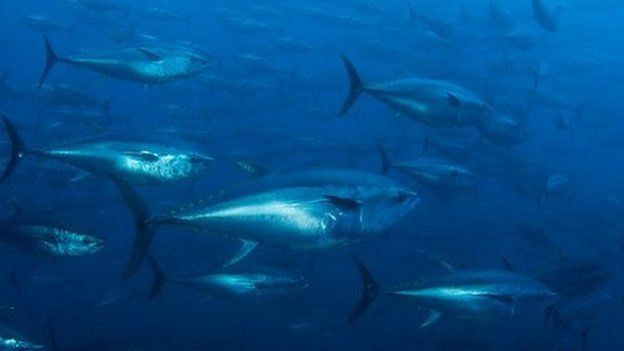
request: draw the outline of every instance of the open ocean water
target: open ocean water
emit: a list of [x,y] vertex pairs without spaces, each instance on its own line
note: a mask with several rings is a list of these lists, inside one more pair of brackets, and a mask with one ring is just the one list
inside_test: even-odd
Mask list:
[[0,5],[0,335],[0,350],[162,351],[167,350],[479,350],[624,350],[624,283],[622,278],[624,258],[624,2],[613,0],[287,0],[1,0]]

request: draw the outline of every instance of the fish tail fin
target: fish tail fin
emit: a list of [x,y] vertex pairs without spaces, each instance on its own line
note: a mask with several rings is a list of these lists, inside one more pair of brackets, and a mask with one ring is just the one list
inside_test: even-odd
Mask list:
[[108,115],[110,111],[110,106],[115,99],[115,96],[113,95],[101,103],[102,109],[105,114]]
[[378,147],[378,151],[381,157],[381,163],[380,174],[384,175],[388,173],[388,172],[392,166],[392,164],[385,148],[381,142],[378,142],[377,147]]
[[363,83],[355,67],[346,55],[342,54],[341,57],[349,77],[349,92],[338,114],[340,116],[345,115],[355,102],[364,89]]
[[44,45],[46,53],[46,60],[44,68],[37,86],[39,89],[45,81],[48,75],[51,70],[59,60],[59,57],[54,50],[47,36],[44,36]]
[[362,290],[360,299],[347,321],[348,324],[355,325],[359,319],[378,296],[380,292],[380,289],[371,272],[360,259],[353,255],[351,257],[356,266],[362,282]]
[[148,207],[144,200],[131,187],[121,180],[115,179],[114,180],[127,205],[131,211],[134,218],[135,226],[135,235],[130,257],[126,265],[123,275],[124,279],[128,278],[136,272],[147,255],[150,246],[154,238],[158,225],[151,219]]
[[157,262],[152,256],[148,256],[148,260],[153,273],[153,279],[149,294],[147,301],[151,301],[158,296],[168,279]]
[[5,129],[9,137],[11,144],[11,153],[9,161],[0,179],[0,184],[5,182],[13,173],[21,161],[24,156],[27,152],[27,149],[22,139],[13,123],[4,115],[0,115],[4,123]]

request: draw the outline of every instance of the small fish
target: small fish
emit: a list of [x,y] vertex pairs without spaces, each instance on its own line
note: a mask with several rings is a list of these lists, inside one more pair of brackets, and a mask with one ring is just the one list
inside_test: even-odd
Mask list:
[[307,280],[301,278],[284,275],[260,274],[235,274],[219,273],[202,275],[186,278],[173,278],[169,277],[164,273],[155,259],[151,255],[148,259],[153,272],[154,277],[148,300],[152,300],[159,294],[166,283],[170,283],[182,286],[220,298],[268,298],[287,295],[292,292],[300,290],[308,286]]
[[350,80],[350,91],[338,114],[342,116],[348,111],[362,93],[366,93],[383,103],[399,114],[428,125],[436,127],[458,127],[473,126],[478,118],[491,113],[491,107],[484,101],[468,90],[452,83],[444,81],[415,78],[411,78],[371,85],[364,84],[354,66],[348,58],[343,55],[342,59]]
[[54,50],[48,38],[44,36],[44,44],[46,52],[46,62],[37,87],[42,86],[52,68],[58,63],[63,63],[98,73],[108,77],[150,85],[170,82],[189,78],[198,74],[212,63],[212,59],[188,48],[177,46],[143,47],[133,47],[100,51],[88,56],[83,55],[75,56],[59,56]]
[[[430,311],[429,317],[421,323],[420,327],[424,328],[434,323],[444,315],[460,318],[482,319],[487,318],[514,318],[529,308],[547,306],[557,297],[556,293],[540,282],[527,276],[512,272],[504,271],[468,271],[454,273],[425,282],[410,284],[389,290],[383,294],[406,299]],[[357,258],[357,257],[352,256],[362,281],[362,294],[359,302],[352,312],[348,322],[354,325],[382,292],[369,269]]]
[[27,351],[42,350],[46,347],[28,340],[13,330],[8,327],[4,325],[0,324],[0,350],[5,351]]
[[61,226],[50,224],[43,220],[34,219],[20,212],[17,212],[10,217],[0,222],[0,242],[7,245],[17,248],[24,252],[31,254],[53,257],[74,257],[94,254],[103,249],[105,243],[103,239],[96,236],[68,229]]

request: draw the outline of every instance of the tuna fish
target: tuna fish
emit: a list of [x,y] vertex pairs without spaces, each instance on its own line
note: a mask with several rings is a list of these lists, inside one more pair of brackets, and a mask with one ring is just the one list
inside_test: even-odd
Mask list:
[[5,351],[25,351],[42,350],[46,348],[43,345],[35,343],[26,339],[22,336],[13,330],[3,325],[0,325],[0,350]]
[[2,116],[8,134],[12,144],[11,158],[1,178],[0,183],[6,181],[12,174],[25,156],[29,155],[57,161],[80,169],[93,174],[117,179],[135,185],[144,185],[168,183],[188,179],[204,170],[213,162],[213,158],[199,153],[153,143],[121,140],[117,141],[107,140],[95,140],[51,148],[37,149],[27,149],[17,130],[7,117]]
[[[470,271],[453,273],[427,282],[410,284],[383,292],[391,296],[398,297],[411,301],[421,307],[430,311],[430,315],[419,327],[424,328],[434,323],[443,315],[467,319],[496,319],[513,318],[533,308],[545,309],[557,298],[557,294],[545,285],[530,277],[513,272],[501,271]],[[363,284],[361,299],[349,318],[349,323],[355,323],[360,318],[367,308],[379,295],[381,291],[369,269],[357,258],[353,257]]]
[[58,56],[47,37],[43,37],[46,51],[46,63],[38,84],[39,88],[44,82],[52,68],[58,63],[63,63],[98,73],[108,77],[150,85],[170,82],[189,78],[198,74],[213,61],[209,58],[189,48],[179,46],[141,47],[132,47],[109,50],[102,50],[92,55],[66,56]]
[[179,226],[227,238],[238,239],[243,243],[240,250],[226,265],[234,264],[250,253],[257,245],[294,250],[325,250],[344,246],[382,233],[410,211],[420,200],[419,196],[410,189],[390,179],[370,173],[345,170],[316,170],[287,174],[276,174],[257,181],[251,189],[238,194],[228,194],[222,199],[184,207],[179,211],[152,217],[149,213],[148,206],[133,189],[118,181],[121,193],[135,216],[136,235],[130,259],[126,267],[125,275],[129,276],[137,270],[146,255],[158,227],[165,225]]
[[390,160],[384,148],[380,144],[379,148],[382,158],[381,174],[385,174],[392,168],[396,169],[401,172],[415,179],[422,184],[437,190],[445,191],[477,190],[481,179],[480,176],[465,166],[447,160],[431,158],[420,158],[410,161],[394,164]]
[[154,299],[160,292],[166,283],[171,283],[189,288],[219,298],[227,299],[234,298],[269,298],[287,294],[305,288],[308,284],[305,279],[286,275],[256,274],[231,274],[223,273],[207,274],[186,278],[171,278],[166,276],[155,259],[149,256],[149,262],[153,272],[154,277],[148,300]]
[[104,240],[98,237],[47,224],[22,220],[10,219],[2,222],[2,228],[0,231],[0,242],[17,248],[26,253],[54,257],[71,257],[89,255],[100,251],[104,246]]
[[350,79],[350,91],[338,115],[344,115],[354,103],[361,93],[366,93],[383,103],[398,113],[421,123],[436,127],[461,127],[474,125],[476,118],[491,112],[490,106],[476,95],[468,90],[452,83],[444,81],[414,78],[370,85],[364,84],[354,66],[344,54],[342,58]]
[[73,32],[74,26],[66,26],[61,24],[55,20],[43,15],[35,14],[30,15],[26,16],[22,19],[22,23],[28,27],[41,34],[49,34],[57,32],[66,32],[69,36]]

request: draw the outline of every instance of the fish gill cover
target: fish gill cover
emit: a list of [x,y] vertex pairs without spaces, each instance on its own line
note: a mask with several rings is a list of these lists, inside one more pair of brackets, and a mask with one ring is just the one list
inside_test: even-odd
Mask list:
[[624,214],[623,33],[624,5],[620,0],[539,0],[289,0],[25,0],[0,3],[0,350],[593,350],[624,350],[620,327],[624,321]]

